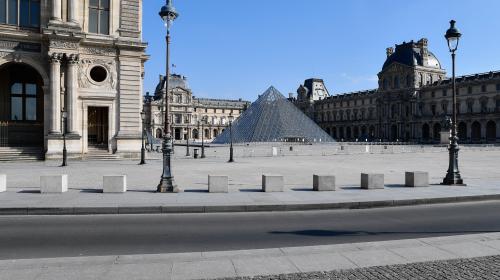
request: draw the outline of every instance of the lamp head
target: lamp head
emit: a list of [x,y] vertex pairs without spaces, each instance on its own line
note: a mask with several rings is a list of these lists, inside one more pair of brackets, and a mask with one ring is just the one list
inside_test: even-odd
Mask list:
[[164,22],[165,26],[169,29],[173,23],[173,22],[179,15],[172,3],[172,0],[167,0],[166,4],[162,7],[159,13],[160,16]]
[[450,23],[450,27],[447,31],[445,35],[445,37],[448,43],[448,45],[450,52],[454,52],[457,50],[460,38],[462,34],[460,32],[455,26],[456,22],[455,20],[451,20]]

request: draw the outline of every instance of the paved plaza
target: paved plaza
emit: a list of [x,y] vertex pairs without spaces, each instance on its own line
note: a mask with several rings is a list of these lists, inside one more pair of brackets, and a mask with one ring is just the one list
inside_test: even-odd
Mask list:
[[[439,185],[447,169],[448,155],[444,147],[439,152],[375,154],[365,153],[299,156],[255,157],[236,158],[236,163],[227,163],[225,157],[208,157],[204,159],[196,159],[180,157],[174,159],[173,163],[176,182],[186,191],[180,194],[161,194],[155,193],[162,167],[160,160],[149,160],[147,165],[138,165],[136,161],[70,161],[69,167],[60,168],[57,161],[4,163],[0,164],[0,173],[7,174],[7,192],[0,194],[0,208],[35,207],[103,207],[166,206],[249,205],[323,203],[365,201],[404,200],[446,197],[461,197],[500,194],[500,151],[495,149],[485,150],[465,150],[460,153],[460,168],[467,187],[452,187]],[[39,194],[40,175],[68,174],[69,192],[62,194]],[[114,174],[127,175],[128,192],[124,194],[102,194],[102,176]],[[261,193],[261,174],[278,174],[284,176],[285,193]],[[431,186],[426,188],[404,188],[404,175],[405,171],[428,171]],[[360,190],[360,176],[362,172],[385,174],[385,190]],[[332,174],[336,176],[337,192],[312,192],[313,174],[328,175]],[[229,194],[207,194],[208,174],[229,176]]]

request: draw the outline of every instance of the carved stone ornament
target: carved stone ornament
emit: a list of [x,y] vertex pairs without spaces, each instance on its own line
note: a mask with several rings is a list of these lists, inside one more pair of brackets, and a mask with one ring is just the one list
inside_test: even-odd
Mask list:
[[77,42],[67,41],[51,40],[49,43],[49,47],[52,48],[70,50],[75,50],[79,48],[79,43]]
[[[88,59],[81,59],[79,66],[79,87],[81,88],[100,89],[115,90],[117,82],[117,75],[116,64],[114,60]],[[101,82],[95,82],[90,76],[90,70],[96,66],[100,66],[107,70],[107,76],[105,80]]]
[[80,51],[83,54],[94,55],[111,56],[115,56],[116,54],[116,50],[113,48],[107,48],[89,47],[83,47],[85,48],[81,48]]

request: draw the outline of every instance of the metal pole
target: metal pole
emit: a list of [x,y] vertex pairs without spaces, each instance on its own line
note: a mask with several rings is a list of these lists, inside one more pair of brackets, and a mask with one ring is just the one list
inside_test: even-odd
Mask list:
[[230,157],[228,162],[232,163],[233,161],[234,163],[233,152],[233,145],[232,128],[232,121],[229,122],[230,136]]
[[142,165],[146,164],[145,159],[145,141],[144,136],[145,132],[144,127],[144,120],[143,122],[142,133],[141,140],[142,144],[141,142],[141,160],[139,164]]
[[157,188],[157,192],[176,192],[180,191],[177,187],[171,172],[171,154],[172,150],[171,135],[169,116],[169,79],[170,73],[169,64],[170,48],[169,50],[170,40],[170,32],[167,27],[166,46],[166,66],[165,89],[165,96],[164,133],[164,137],[162,146],[163,156],[163,170],[160,183]]
[[66,167],[67,165],[67,156],[66,139],[66,121],[65,117],[62,118],[63,124],[63,156],[62,167]]
[[189,157],[190,157],[190,149],[189,142],[190,132],[189,128],[190,128],[188,124],[187,130],[186,145],[186,156]]
[[452,83],[453,103],[451,131],[449,150],[449,167],[446,176],[443,181],[442,185],[464,185],[460,173],[458,166],[458,155],[459,149],[458,145],[457,128],[457,115],[456,108],[457,104],[456,91],[455,66],[455,51],[452,51]]
[[204,141],[204,123],[202,120],[202,147],[201,158],[205,158],[206,156],[205,157]]

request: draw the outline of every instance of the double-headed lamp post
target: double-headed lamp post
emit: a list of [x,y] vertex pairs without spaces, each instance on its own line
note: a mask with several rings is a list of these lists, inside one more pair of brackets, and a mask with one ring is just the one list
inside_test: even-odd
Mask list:
[[232,127],[232,123],[234,118],[232,114],[232,112],[229,116],[229,124],[230,142],[230,154],[229,161],[227,162],[231,163],[234,162],[233,153],[233,142]]
[[67,113],[66,111],[62,111],[61,113],[62,119],[63,141],[63,148],[62,155],[63,157],[61,166],[64,167],[68,166],[67,165],[67,157],[66,138],[66,127]]
[[447,41],[449,49],[451,53],[452,59],[452,83],[453,105],[453,113],[451,127],[451,132],[449,148],[449,167],[446,176],[443,180],[442,185],[464,185],[460,173],[458,166],[458,155],[459,149],[458,145],[457,128],[457,115],[456,108],[457,104],[456,91],[455,68],[455,53],[458,47],[460,38],[462,34],[459,31],[455,26],[456,21],[452,20],[450,22],[450,27],[447,31],[445,37]]
[[140,112],[142,122],[141,137],[141,159],[139,164],[142,165],[146,164],[145,157],[145,138],[144,140],[145,132],[145,120],[146,114],[144,110],[144,109]]
[[172,0],[167,0],[166,5],[162,7],[159,13],[160,16],[164,22],[166,29],[166,65],[165,88],[164,105],[165,103],[164,120],[164,137],[162,145],[163,159],[163,170],[160,183],[157,188],[157,192],[165,193],[166,192],[182,192],[176,185],[172,175],[171,162],[172,145],[171,128],[169,117],[170,113],[169,102],[169,84],[170,70],[169,66],[170,60],[170,51],[169,47],[171,38],[170,35],[170,28],[173,22],[179,15],[172,4]]

